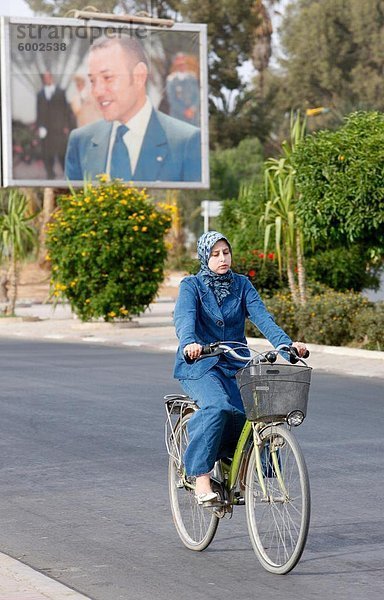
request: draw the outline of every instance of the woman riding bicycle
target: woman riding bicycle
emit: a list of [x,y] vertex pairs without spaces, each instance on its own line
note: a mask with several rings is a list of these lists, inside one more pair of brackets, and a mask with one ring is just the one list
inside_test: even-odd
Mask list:
[[304,343],[292,341],[284,331],[276,325],[272,316],[266,309],[258,293],[247,277],[231,272],[232,251],[229,241],[218,231],[209,231],[200,237],[197,244],[198,255],[201,265],[200,271],[196,275],[185,277],[181,283],[174,314],[175,327],[179,343],[174,372],[175,378],[179,380],[185,392],[196,402],[200,409],[194,413],[188,423],[189,442],[184,458],[187,475],[196,478],[195,494],[199,504],[210,503],[217,498],[211,487],[210,474],[216,460],[232,455],[245,421],[244,411],[235,376],[242,363],[226,359],[225,355],[215,356],[189,364],[185,360],[186,355],[191,359],[199,358],[203,345],[222,340],[245,343],[245,319],[249,319],[271,343],[275,348],[281,344],[293,345],[300,356],[304,356],[307,349]]

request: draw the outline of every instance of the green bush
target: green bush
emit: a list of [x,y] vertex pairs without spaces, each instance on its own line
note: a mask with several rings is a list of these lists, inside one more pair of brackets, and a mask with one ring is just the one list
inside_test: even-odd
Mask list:
[[310,296],[305,307],[300,308],[297,318],[298,326],[298,337],[305,341],[317,344],[328,345],[342,346],[350,344],[353,340],[354,336],[353,327],[353,320],[356,314],[369,305],[369,301],[360,294],[353,292],[349,292],[343,293],[332,290],[328,290],[327,292]]
[[355,317],[353,321],[353,336],[355,344],[366,349],[384,351],[384,302],[376,302],[378,303],[373,303],[364,310],[360,311]]
[[52,292],[55,298],[67,298],[72,308],[82,320],[102,317],[107,321],[130,318],[141,313],[154,298],[163,279],[163,272],[166,250],[164,236],[170,225],[170,207],[154,204],[144,191],[127,187],[118,181],[108,182],[105,176],[100,176],[101,186],[86,185],[83,190],[58,198],[58,207],[48,228],[47,247],[52,266]]
[[323,130],[308,136],[296,149],[293,158],[294,165],[296,169],[296,184],[300,194],[296,207],[297,213],[302,221],[303,232],[305,237],[318,243],[322,240],[333,243],[364,243],[369,247],[381,248],[381,254],[384,246],[384,219],[383,200],[384,178],[384,113],[373,111],[353,113],[347,116],[342,126],[336,131]]
[[[384,313],[383,302],[375,305],[358,293],[350,292],[342,293],[323,287],[311,290],[305,307],[295,308],[289,291],[281,291],[270,298],[264,299],[268,309],[273,315],[278,325],[282,327],[291,338],[295,340],[299,339],[308,343],[341,346],[350,345],[373,349],[384,348]],[[247,336],[260,336],[259,332],[252,324],[247,323]]]
[[315,254],[306,258],[305,264],[308,279],[314,280],[320,282],[337,291],[344,291],[348,290],[361,291],[366,288],[378,289],[380,282],[379,272],[381,267],[381,263],[372,261],[369,251],[361,244],[341,246],[323,250],[317,250]]

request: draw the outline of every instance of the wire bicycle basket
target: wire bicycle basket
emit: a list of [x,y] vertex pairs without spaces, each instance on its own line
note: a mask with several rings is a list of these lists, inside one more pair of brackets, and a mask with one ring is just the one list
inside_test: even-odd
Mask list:
[[290,415],[302,415],[301,422],[306,416],[312,368],[307,366],[275,363],[276,364],[252,362],[237,372],[236,377],[247,419],[251,421],[273,422],[279,420],[289,420]]

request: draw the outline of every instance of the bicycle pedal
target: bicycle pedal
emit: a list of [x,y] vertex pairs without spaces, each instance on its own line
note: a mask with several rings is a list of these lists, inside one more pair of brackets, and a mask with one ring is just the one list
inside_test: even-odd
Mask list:
[[234,504],[238,505],[236,506],[241,506],[245,505],[245,499],[244,497],[239,495],[240,496],[235,496],[234,500]]

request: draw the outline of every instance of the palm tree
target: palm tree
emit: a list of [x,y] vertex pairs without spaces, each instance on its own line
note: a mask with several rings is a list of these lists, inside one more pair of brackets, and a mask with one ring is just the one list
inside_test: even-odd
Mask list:
[[[287,271],[289,287],[294,303],[304,305],[306,300],[305,270],[303,256],[303,238],[300,221],[295,211],[295,206],[298,195],[295,183],[295,172],[291,160],[292,155],[298,143],[304,139],[306,127],[306,119],[302,121],[298,112],[296,116],[291,115],[290,134],[290,142],[284,141],[282,145],[283,155],[278,159],[271,158],[266,161],[265,180],[265,186],[267,197],[264,214],[260,219],[265,229],[264,248],[266,252],[271,241],[271,234],[273,229],[275,234],[275,248],[278,260],[280,274],[284,265]],[[296,280],[295,271],[297,271],[297,282]]]
[[273,27],[271,15],[271,9],[273,9],[274,5],[279,4],[281,0],[255,0],[251,10],[251,12],[259,17],[259,22],[254,31],[254,40],[252,46],[251,59],[254,66],[259,72],[259,88],[260,96],[264,97],[264,75],[269,65],[272,53],[272,43]]
[[0,217],[0,241],[1,259],[8,265],[9,289],[9,305],[7,308],[7,314],[14,315],[17,296],[20,263],[37,244],[37,231],[28,223],[37,216],[34,214],[27,216],[28,203],[27,198],[19,191],[15,189],[10,190],[1,194],[2,206],[2,213]]

